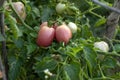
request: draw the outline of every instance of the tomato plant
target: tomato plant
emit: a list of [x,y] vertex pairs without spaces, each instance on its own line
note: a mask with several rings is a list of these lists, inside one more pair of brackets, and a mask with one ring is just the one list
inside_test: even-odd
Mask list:
[[[23,15],[14,9],[18,8],[14,5],[18,0],[7,0],[4,6],[9,6],[10,10],[5,8],[4,7],[5,20],[5,24],[9,30],[6,30],[6,43],[9,68],[8,76],[9,74],[9,80],[120,80],[120,64],[119,60],[120,54],[119,55],[120,49],[119,51],[120,43],[120,31],[119,27],[115,38],[110,40],[106,38],[101,37],[104,30],[107,19],[108,14],[110,14],[110,11],[91,2],[91,0],[20,0],[20,3],[24,4],[24,11]],[[106,49],[106,44],[98,45],[95,49],[95,42],[100,42],[103,41],[108,44]],[[113,5],[113,0],[105,0],[107,1],[99,0],[109,5]],[[0,33],[0,41],[4,41],[4,38]],[[25,18],[22,18],[24,14]],[[67,24],[61,24],[65,22]],[[17,22],[20,21],[21,23]],[[36,42],[37,39],[37,44]],[[109,51],[108,49],[109,46]]]

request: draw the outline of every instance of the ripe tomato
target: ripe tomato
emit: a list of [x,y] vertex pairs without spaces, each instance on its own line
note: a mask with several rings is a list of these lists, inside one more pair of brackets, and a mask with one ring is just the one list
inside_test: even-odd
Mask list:
[[48,22],[42,22],[42,25],[41,23],[40,28],[45,27],[43,26],[48,26]]
[[37,45],[43,47],[49,47],[47,46],[51,45],[52,42],[54,38],[55,33],[55,29],[54,28],[50,28],[47,26],[43,26],[40,30],[38,34],[37,41]]
[[67,44],[72,36],[72,32],[71,31],[66,25],[67,24],[63,24],[59,26],[56,28],[55,36],[57,41],[60,42],[65,42],[63,43]]

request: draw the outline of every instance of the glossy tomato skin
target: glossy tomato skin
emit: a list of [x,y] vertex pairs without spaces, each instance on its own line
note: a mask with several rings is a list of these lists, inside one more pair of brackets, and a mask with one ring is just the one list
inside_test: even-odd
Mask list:
[[64,42],[66,45],[72,37],[72,33],[70,29],[64,24],[62,25],[57,27],[56,29],[55,36],[57,41],[60,42]]
[[41,28],[38,34],[37,43],[37,45],[43,47],[47,47],[52,44],[52,42],[54,38],[55,33],[55,29],[54,28],[50,28],[46,26],[45,26]]

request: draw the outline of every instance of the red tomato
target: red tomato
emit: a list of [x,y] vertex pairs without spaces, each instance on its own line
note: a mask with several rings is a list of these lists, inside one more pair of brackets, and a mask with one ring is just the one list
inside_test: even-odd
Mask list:
[[63,43],[67,44],[72,36],[72,33],[70,29],[64,24],[62,25],[57,27],[56,30],[55,35],[58,42],[65,42]]
[[42,22],[42,25],[41,23],[40,28],[45,27],[43,26],[48,26],[48,22]]
[[45,26],[41,28],[38,34],[37,42],[38,46],[45,47],[49,47],[47,46],[51,45],[52,42],[54,38],[55,33],[55,29],[54,28],[50,28],[47,26]]

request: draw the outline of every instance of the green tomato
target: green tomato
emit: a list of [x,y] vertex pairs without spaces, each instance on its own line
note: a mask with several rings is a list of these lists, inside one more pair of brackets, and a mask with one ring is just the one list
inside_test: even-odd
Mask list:
[[69,21],[68,26],[72,32],[72,33],[76,33],[77,31],[77,25],[75,23],[71,22],[70,23]]
[[56,6],[56,12],[60,14],[63,13],[66,7],[66,5],[62,3],[58,3]]
[[107,43],[103,41],[99,41],[101,42],[96,42],[94,43],[94,47],[99,49],[100,50],[104,52],[108,52],[109,51],[109,47]]

